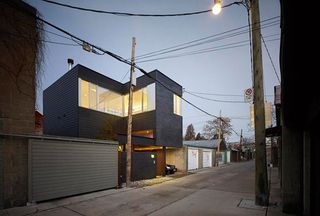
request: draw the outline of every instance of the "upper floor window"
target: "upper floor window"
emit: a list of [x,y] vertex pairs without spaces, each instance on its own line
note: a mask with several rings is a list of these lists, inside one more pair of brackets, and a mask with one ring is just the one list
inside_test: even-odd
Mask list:
[[[150,111],[155,109],[155,85],[154,83],[150,85],[149,85],[146,87],[139,90],[133,92],[133,105],[132,110],[134,115],[135,114]],[[129,94],[126,94],[124,97],[124,116],[127,116],[128,114],[128,110]]]
[[181,98],[178,96],[174,94],[173,96],[173,100],[174,108],[173,106],[174,110],[174,113],[178,115],[181,115]]
[[[128,102],[129,94],[122,95],[86,81],[79,78],[79,106],[119,116],[128,116]],[[133,114],[154,110],[155,108],[155,84],[151,84],[146,87],[136,91],[133,94]]]
[[123,116],[123,100],[122,95],[109,90],[98,86],[98,111],[99,111],[115,115],[119,116]]

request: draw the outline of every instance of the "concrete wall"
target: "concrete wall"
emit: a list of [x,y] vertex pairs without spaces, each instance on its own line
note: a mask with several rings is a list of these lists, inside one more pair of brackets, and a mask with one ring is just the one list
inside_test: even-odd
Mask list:
[[166,163],[169,164],[175,165],[178,171],[185,172],[187,171],[187,148],[183,147],[184,148],[177,148],[173,149],[167,148],[166,151]]
[[199,147],[198,152],[198,165],[199,169],[203,168],[203,149],[200,149]]
[[[38,45],[38,34],[36,30],[36,20],[30,14],[36,14],[36,10],[22,1],[0,1],[0,29],[1,33],[0,42],[0,90],[1,94],[0,101],[0,133],[30,134],[34,132],[35,126],[35,84],[36,64]],[[2,166],[0,171],[2,182],[0,180],[0,207],[8,208],[25,204],[26,198],[26,167],[27,147],[26,142],[20,139],[1,137],[2,153]]]
[[[184,148],[168,149],[167,148],[166,157],[166,161],[168,164],[172,164],[176,166],[178,170],[178,171],[187,172],[188,156],[188,147],[182,147]],[[199,148],[197,148],[198,150],[198,161],[199,169],[203,168],[203,150],[205,149]],[[216,162],[216,152],[213,148],[212,151],[212,166],[215,166]],[[196,147],[193,147],[191,148],[195,148]],[[204,150],[208,150],[209,149],[207,149]]]

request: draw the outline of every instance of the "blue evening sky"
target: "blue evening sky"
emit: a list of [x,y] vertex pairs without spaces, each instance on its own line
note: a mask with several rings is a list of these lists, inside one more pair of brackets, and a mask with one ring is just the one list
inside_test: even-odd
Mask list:
[[[81,38],[119,55],[126,58],[130,58],[132,37],[136,37],[136,56],[170,47],[248,25],[247,11],[244,7],[235,5],[223,9],[218,16],[208,13],[193,16],[158,18],[148,17],[134,17],[118,16],[79,11],[46,3],[40,0],[24,0],[39,11],[44,19],[60,27]],[[186,91],[216,94],[225,94],[234,96],[208,95],[199,95],[208,98],[227,101],[243,101],[243,93],[244,89],[251,87],[252,80],[251,73],[249,45],[239,47],[237,42],[249,41],[249,33],[244,33],[237,36],[226,38],[155,57],[149,58],[150,59],[179,55],[180,57],[136,63],[147,71],[157,69],[181,85]],[[124,78],[130,67],[106,55],[101,56],[86,52],[80,46],[69,46],[46,43],[43,70],[42,85],[38,92],[37,106],[42,113],[42,91],[67,72],[67,58],[73,58],[76,64],[81,64],[118,81],[127,82],[129,78],[129,74]],[[176,13],[199,11],[210,9],[213,4],[211,0],[104,0],[55,0],[63,3],[83,7],[102,10],[153,14]],[[246,137],[253,136],[253,131],[249,129],[249,103],[235,103],[217,102],[206,100],[184,93],[183,97],[210,113],[218,116],[221,109],[222,116],[230,117],[235,130],[239,133],[242,128]],[[279,73],[279,48],[280,40],[274,40],[280,38],[279,17],[265,23],[273,23],[268,27],[262,28],[262,34],[265,38],[269,52],[274,63],[277,73]],[[183,134],[190,123],[194,125],[196,132],[201,132],[206,121],[212,118],[183,102]],[[266,100],[273,102],[273,91],[273,87],[279,84],[266,51],[262,43],[264,74],[264,84]],[[279,0],[260,0],[260,17],[261,21],[281,15]],[[47,32],[46,40],[71,44],[74,42]],[[182,54],[212,47],[217,50],[195,55],[180,56]],[[46,25],[46,31],[62,34]],[[232,135],[229,141],[239,141],[238,135]],[[228,49],[220,47],[231,43],[232,48]],[[233,0],[223,0],[224,5],[234,2]],[[142,74],[138,72],[138,77]]]

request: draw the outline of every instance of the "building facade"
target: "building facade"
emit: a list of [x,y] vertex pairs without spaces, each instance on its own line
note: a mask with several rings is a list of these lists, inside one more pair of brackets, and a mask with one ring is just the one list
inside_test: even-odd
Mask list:
[[[119,141],[119,151],[125,151],[125,147],[127,134],[127,122],[129,94],[129,83],[122,84],[81,65],[77,65],[45,90],[43,95],[44,127],[44,134],[99,139],[109,139]],[[156,163],[156,175],[164,175],[165,155],[166,147],[182,147],[182,126],[181,105],[182,87],[159,71],[156,70],[149,73],[152,78],[145,75],[137,78],[137,84],[134,89],[133,98],[133,114],[132,137],[133,151],[138,152],[148,152],[155,153]],[[167,87],[173,91],[168,90]]]
[[0,209],[24,205],[27,199],[27,176],[28,146],[26,142],[19,138],[11,138],[6,135],[29,134],[33,134],[35,126],[35,95],[37,79],[41,74],[36,72],[40,68],[42,48],[41,43],[42,33],[39,27],[40,23],[36,20],[37,10],[22,1],[12,0],[4,0],[0,2],[0,30],[1,34],[0,41],[0,66],[0,89],[1,93],[0,102],[0,199]]

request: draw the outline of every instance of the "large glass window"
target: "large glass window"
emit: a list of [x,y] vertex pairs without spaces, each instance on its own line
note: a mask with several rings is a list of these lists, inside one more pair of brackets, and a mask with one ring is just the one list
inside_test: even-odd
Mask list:
[[[123,95],[119,94],[86,81],[79,78],[79,106],[119,116],[128,116],[128,108],[129,94]],[[133,94],[133,114],[154,110],[155,108],[155,84],[151,84],[151,85],[136,91]]]
[[89,108],[92,109],[96,110],[97,108],[97,86],[91,83],[89,83]]
[[173,99],[174,109],[174,113],[178,115],[181,115],[181,98],[178,96],[174,94]]
[[80,79],[79,85],[80,89],[79,100],[79,105],[82,107],[89,108],[89,93],[88,95],[89,89],[89,83],[87,81],[81,80]]
[[[151,84],[146,87],[141,89],[134,92],[133,93],[133,114],[135,114],[143,112],[150,111],[155,109],[155,84]],[[128,114],[128,110],[129,94],[126,94],[124,97],[124,116],[127,116]]]
[[99,97],[98,110],[104,112],[119,116],[123,116],[123,106],[122,95],[119,94],[111,91],[107,89],[100,87],[98,87],[98,95]]
[[143,102],[142,98],[143,98],[142,92],[143,94],[143,89],[142,89],[134,92],[133,93],[133,101],[132,112],[133,114],[140,113],[142,112]]
[[155,110],[156,99],[155,98],[155,85],[154,83],[150,85],[149,85],[145,88],[146,90],[146,99],[144,101],[144,106],[148,108],[145,110],[144,108],[144,111],[148,111]]

